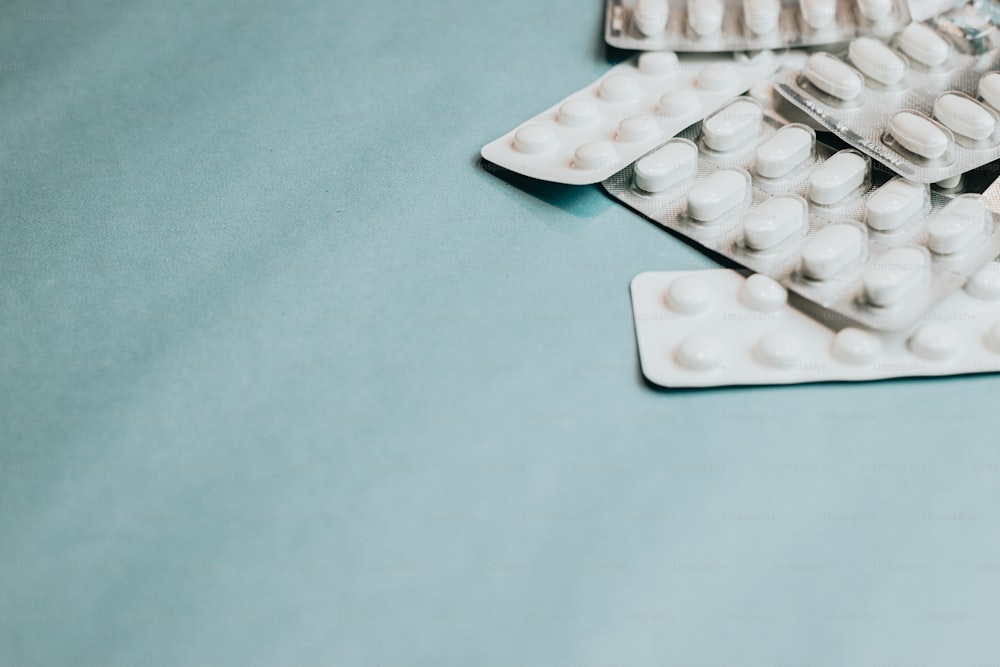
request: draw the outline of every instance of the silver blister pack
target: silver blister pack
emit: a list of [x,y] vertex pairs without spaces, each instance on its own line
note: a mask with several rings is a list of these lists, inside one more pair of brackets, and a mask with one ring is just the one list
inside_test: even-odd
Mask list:
[[782,125],[764,114],[758,101],[742,96],[603,182],[606,192],[642,215],[751,270],[771,277],[806,299],[874,330],[895,331],[909,326],[963,283],[973,272],[1000,254],[1000,217],[991,212],[985,197],[975,194],[946,196],[924,185],[900,177],[873,180],[871,159],[854,149],[837,150],[817,142],[811,128],[798,124]]

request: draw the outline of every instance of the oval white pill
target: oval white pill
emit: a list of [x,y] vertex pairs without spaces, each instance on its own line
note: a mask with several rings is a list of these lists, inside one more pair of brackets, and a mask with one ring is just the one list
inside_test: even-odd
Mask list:
[[688,213],[692,219],[700,221],[712,221],[739,205],[746,199],[750,186],[750,182],[747,174],[741,170],[729,168],[716,171],[701,181],[693,185],[688,192]]
[[861,37],[852,41],[849,46],[849,57],[852,64],[868,78],[887,86],[898,84],[906,74],[907,66],[905,61],[882,42],[876,39],[868,37]]
[[587,100],[571,100],[562,104],[559,108],[557,116],[560,124],[569,127],[586,127],[596,124],[600,119],[600,115],[595,104]]
[[744,243],[753,250],[766,250],[776,247],[802,230],[807,223],[808,207],[806,202],[800,197],[793,195],[781,195],[772,198],[749,213],[743,222]]
[[669,8],[667,0],[637,0],[633,12],[633,22],[640,33],[647,36],[656,36],[666,28],[668,22]]
[[1000,320],[992,325],[985,337],[987,346],[994,352],[1000,353]]
[[844,223],[836,223],[825,226],[801,247],[802,272],[806,277],[816,280],[825,280],[834,276],[861,258],[864,251],[864,233],[856,226]]
[[614,161],[617,157],[614,147],[610,142],[604,141],[598,141],[584,144],[578,147],[575,152],[573,165],[575,168],[587,170],[604,166]]
[[648,141],[659,136],[662,132],[660,126],[655,120],[645,117],[633,117],[622,120],[619,125],[617,136],[618,140],[624,142]]
[[776,281],[768,276],[760,274],[753,274],[747,278],[740,290],[740,299],[742,303],[754,311],[770,313],[779,311],[784,307],[787,301],[787,290]]
[[610,102],[625,102],[637,99],[641,93],[641,89],[638,83],[632,76],[625,74],[614,74],[607,77],[599,84],[598,93],[601,98]]
[[644,52],[639,56],[638,65],[639,71],[645,75],[660,76],[671,74],[677,70],[679,66],[679,59],[675,53],[667,51],[655,51],[653,52]]
[[935,67],[941,65],[947,60],[950,50],[949,43],[938,33],[926,25],[919,23],[911,23],[898,34],[896,44],[907,56],[928,67]]
[[721,369],[724,356],[724,343],[718,338],[710,334],[694,334],[684,339],[678,348],[676,354],[677,363],[685,369],[697,371],[708,371]]
[[864,17],[871,21],[876,22],[887,18],[891,13],[893,8],[893,4],[892,0],[858,0],[857,5],[859,10]]
[[718,32],[722,24],[725,8],[720,0],[688,0],[688,23],[692,31],[700,37],[710,36]]
[[828,53],[813,53],[807,60],[803,72],[806,78],[817,88],[825,93],[841,100],[848,101],[855,99],[861,94],[864,85],[861,76],[846,64]]
[[754,349],[754,353],[758,361],[773,368],[786,369],[796,365],[804,355],[804,349],[800,340],[792,334],[784,332],[773,332],[765,335],[759,340]]
[[984,233],[989,217],[989,210],[978,195],[963,195],[954,199],[929,219],[927,223],[928,240],[926,245],[936,254],[953,254],[966,247],[973,241]]
[[812,29],[819,30],[824,28],[832,23],[836,12],[836,0],[800,0],[800,9],[804,20]]
[[831,205],[841,201],[863,184],[867,174],[868,162],[858,154],[848,149],[837,153],[832,156],[812,173],[809,180],[809,198],[815,203],[821,205]]
[[990,262],[971,276],[965,287],[966,291],[977,298],[989,301],[995,301],[1000,300],[1000,265],[996,262]]
[[767,35],[778,27],[781,5],[779,0],[743,0],[744,19],[747,26],[755,35]]
[[865,296],[868,302],[877,306],[888,306],[898,302],[908,293],[921,283],[929,270],[929,258],[925,251],[911,247],[899,247],[888,251],[871,263],[863,277],[863,287]]
[[926,186],[900,178],[896,178],[886,183],[871,194],[867,201],[866,224],[873,229],[879,231],[891,231],[897,229],[922,210],[926,196]]
[[935,185],[941,189],[948,190],[956,188],[960,186],[962,182],[962,175],[960,174],[955,176],[938,181]]
[[794,169],[811,156],[814,142],[814,134],[805,128],[796,126],[785,126],[777,131],[773,136],[759,145],[756,151],[755,160],[755,171],[761,176],[767,178],[778,178],[791,173]]
[[954,93],[944,93],[936,99],[933,106],[933,116],[946,127],[957,134],[979,141],[984,140],[992,136],[996,128],[996,117],[984,107],[965,95]]
[[928,159],[936,159],[945,155],[951,143],[950,137],[937,125],[919,113],[911,111],[900,111],[893,115],[889,124],[889,133],[901,146],[911,152]]
[[882,349],[882,341],[876,334],[856,328],[848,327],[838,332],[834,339],[832,348],[833,356],[839,360],[854,365],[865,365],[873,362],[880,356]]
[[638,187],[645,191],[653,193],[664,191],[690,177],[696,173],[698,153],[696,146],[691,142],[684,140],[674,140],[637,161],[634,168],[635,182]]
[[988,104],[995,109],[1000,110],[1000,72],[990,72],[981,77],[978,88],[978,95]]
[[712,115],[703,122],[702,130],[705,143],[710,149],[717,151],[728,151],[738,147],[757,136],[763,119],[763,113],[760,106],[756,103],[745,99],[740,99]]
[[681,314],[694,315],[707,311],[711,306],[713,300],[711,288],[705,281],[697,277],[690,276],[680,278],[672,282],[668,288],[666,295],[666,304],[672,310]]
[[958,350],[958,339],[952,327],[941,323],[932,323],[924,326],[910,339],[909,346],[914,353],[925,359],[935,361],[942,361],[954,356]]
[[554,133],[550,128],[538,125],[527,125],[517,130],[514,136],[514,146],[517,151],[528,154],[536,154],[543,153],[555,147],[557,142]]
[[700,110],[702,105],[696,93],[689,90],[684,90],[680,91],[664,93],[660,98],[659,103],[659,114],[673,118],[681,118],[695,114]]
[[696,79],[696,86],[701,89],[709,91],[720,91],[728,89],[733,89],[734,94],[740,92],[738,89],[741,82],[738,74],[734,67],[727,63],[712,63],[703,67],[699,72]]

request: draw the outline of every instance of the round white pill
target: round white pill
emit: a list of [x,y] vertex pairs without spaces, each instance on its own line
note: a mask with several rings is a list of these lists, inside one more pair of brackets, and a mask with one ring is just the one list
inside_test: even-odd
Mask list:
[[952,357],[958,352],[958,337],[951,326],[941,323],[930,323],[922,327],[909,341],[909,346],[912,352],[925,359],[933,361],[943,361]]
[[893,4],[892,0],[858,0],[857,5],[861,14],[870,21],[876,22],[888,18],[891,13],[893,8]]
[[614,74],[605,78],[599,85],[599,96],[606,101],[618,103],[632,101],[638,98],[641,93],[641,89],[638,83],[632,76],[625,74]]
[[654,119],[646,117],[634,117],[625,119],[620,122],[617,134],[617,140],[624,142],[630,142],[647,141],[658,137],[662,132],[660,126]]
[[754,354],[758,361],[773,368],[786,369],[796,365],[803,357],[804,349],[800,340],[792,334],[784,332],[771,332],[762,337],[754,347]]
[[868,163],[862,156],[852,150],[844,150],[833,155],[815,170],[809,178],[809,197],[814,203],[825,206],[839,203],[864,184],[867,175]]
[[996,301],[1000,300],[1000,264],[994,262],[990,262],[972,275],[969,279],[965,286],[966,291],[970,294],[980,299],[988,301]]
[[557,143],[555,135],[551,129],[547,127],[539,125],[526,125],[519,129],[514,136],[514,146],[517,151],[528,154],[538,154],[546,152],[555,147]]
[[656,36],[666,28],[668,22],[669,8],[667,0],[637,0],[633,12],[633,23],[641,34],[648,36]]
[[770,313],[780,311],[787,302],[787,290],[775,280],[765,275],[759,274],[753,274],[744,281],[740,291],[740,301],[749,308],[757,312]]
[[800,8],[803,18],[808,25],[815,30],[820,30],[830,25],[834,21],[836,10],[836,0],[800,0]]
[[874,191],[869,197],[867,202],[866,223],[872,229],[885,232],[896,230],[922,210],[928,195],[926,186],[901,178],[895,178]]
[[1000,320],[991,326],[985,337],[985,342],[990,349],[995,352],[1000,353]]
[[696,79],[696,86],[701,89],[708,91],[720,91],[728,89],[732,89],[734,94],[739,92],[740,79],[736,71],[733,66],[727,63],[712,63],[703,67],[699,72]]
[[950,51],[949,43],[938,33],[928,26],[921,23],[911,23],[899,33],[896,39],[897,46],[908,56],[914,60],[928,67],[936,67],[943,64],[948,58]]
[[935,185],[941,189],[948,190],[959,187],[962,181],[962,175],[961,174],[938,181]]
[[921,284],[928,275],[930,267],[929,255],[923,249],[911,247],[898,247],[890,250],[873,261],[863,275],[863,287],[866,300],[873,305],[884,307],[897,303],[917,286]]
[[743,0],[744,21],[749,29],[756,35],[766,35],[774,31],[778,26],[781,6],[779,0]]
[[707,311],[712,305],[713,297],[711,289],[705,281],[698,277],[690,276],[674,280],[668,287],[665,301],[668,307],[675,312],[686,315],[696,315]]
[[810,55],[806,62],[803,73],[810,83],[823,92],[840,100],[849,101],[858,97],[862,92],[864,85],[862,77],[848,65],[837,58],[827,53],[821,52]]
[[876,334],[857,328],[850,327],[841,330],[835,335],[832,346],[832,353],[835,358],[845,363],[856,365],[866,365],[875,361],[880,355],[882,351],[882,341]]
[[827,280],[856,262],[863,256],[865,247],[865,237],[863,231],[855,225],[844,223],[834,223],[823,227],[804,244],[801,250],[802,272],[808,278],[815,280]]
[[662,76],[674,73],[679,67],[679,59],[675,53],[667,51],[655,51],[653,52],[644,52],[639,57],[638,64],[638,68],[641,73],[652,76]]
[[852,64],[868,78],[886,86],[894,86],[902,80],[907,71],[907,66],[904,60],[882,42],[876,39],[868,37],[860,37],[851,42],[849,48],[849,57]]
[[763,111],[758,103],[745,99],[738,99],[706,119],[702,126],[703,138],[706,146],[713,150],[722,152],[732,150],[746,143],[757,136],[763,119]]
[[985,102],[995,109],[1000,110],[1000,72],[989,72],[981,77],[978,88],[978,94]]
[[951,144],[951,138],[935,123],[921,114],[907,110],[898,112],[891,117],[889,125],[889,133],[902,147],[911,152],[928,159],[937,159],[944,156]]
[[787,175],[811,156],[815,137],[814,133],[803,127],[795,125],[782,127],[771,137],[758,146],[755,156],[755,171],[761,176],[767,178],[779,178]]
[[720,0],[688,0],[688,25],[695,34],[700,37],[705,37],[713,35],[718,32],[721,27],[725,10],[723,4]]
[[560,106],[557,114],[558,122],[562,125],[575,128],[592,126],[600,121],[600,115],[595,104],[587,100],[582,100],[578,99],[565,102]]
[[673,118],[682,118],[696,114],[701,108],[701,103],[696,93],[689,90],[680,90],[682,91],[664,93],[659,100],[659,114]]
[[613,162],[617,159],[617,154],[612,143],[605,141],[599,141],[584,144],[578,147],[575,152],[573,165],[575,168],[587,170],[599,168]]
[[662,192],[694,175],[697,170],[698,149],[692,142],[682,139],[675,139],[637,161],[634,167],[635,185],[643,190],[652,193]]
[[716,171],[692,186],[688,192],[688,213],[692,219],[705,222],[715,220],[735,208],[746,200],[750,187],[750,179],[744,171],[732,167]]
[[744,220],[743,229],[745,246],[753,250],[760,251],[772,249],[794,236],[806,227],[808,219],[808,206],[803,198],[793,195],[780,195],[771,198],[748,214]]
[[709,371],[721,369],[724,355],[724,343],[718,338],[710,334],[694,334],[684,339],[679,346],[676,353],[677,363],[685,369],[697,371]]
[[979,195],[971,194],[956,197],[928,220],[926,228],[928,235],[927,246],[935,253],[944,255],[953,254],[967,247],[983,234],[989,220],[989,211]]
[[996,127],[996,116],[978,103],[967,96],[957,93],[950,92],[941,95],[935,101],[933,107],[933,116],[946,127],[957,134],[978,141],[987,139],[994,134]]

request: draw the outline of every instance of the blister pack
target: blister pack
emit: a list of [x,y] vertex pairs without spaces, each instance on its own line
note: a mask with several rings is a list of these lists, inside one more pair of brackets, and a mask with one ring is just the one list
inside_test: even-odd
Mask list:
[[897,177],[885,182],[873,182],[871,160],[854,149],[835,150],[817,142],[811,128],[795,124],[783,126],[765,116],[758,102],[743,96],[646,155],[602,183],[609,194],[646,217],[758,273],[767,274],[800,296],[875,330],[892,331],[908,327],[949,294],[960,288],[968,276],[1000,254],[1000,220],[980,194],[945,196],[925,185]]
[[979,56],[959,51],[949,40],[928,25],[916,23],[908,25],[888,44],[868,36],[853,40],[844,54],[818,52],[809,56],[802,70],[780,74],[775,86],[778,92],[842,139],[911,180],[930,184],[953,177],[1000,158],[1000,72],[994,71],[1000,61],[996,50]]
[[616,48],[651,51],[666,50],[690,52],[736,51],[825,45],[844,42],[861,35],[890,36],[911,21],[906,0],[608,0],[605,24],[605,41]]
[[641,273],[630,282],[636,335],[643,375],[654,384],[672,388],[788,384],[827,381],[858,381],[902,377],[951,375],[1000,371],[1000,265],[991,262],[971,278],[964,289],[953,294],[908,331],[890,334],[823,321],[823,313],[806,314],[780,284],[758,273],[745,278],[741,273],[727,269]]
[[606,178],[666,139],[703,118],[729,100],[772,74],[779,66],[779,59],[768,50],[751,56],[740,54],[722,56],[679,56],[668,52],[645,53],[613,68],[597,81],[484,147],[481,152],[483,158],[517,173],[542,180],[577,185],[596,183]]

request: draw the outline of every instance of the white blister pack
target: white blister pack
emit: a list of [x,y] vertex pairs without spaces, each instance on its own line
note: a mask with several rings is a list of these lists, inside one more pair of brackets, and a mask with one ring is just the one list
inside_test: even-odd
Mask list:
[[779,66],[779,59],[768,50],[751,56],[740,54],[721,56],[679,56],[668,52],[646,53],[614,67],[598,80],[498,139],[483,147],[481,154],[484,159],[522,175],[551,182],[579,185],[598,183],[663,141],[706,116],[724,103],[772,74]]
[[962,52],[941,34],[926,24],[911,23],[888,43],[867,36],[853,40],[845,54],[812,53],[800,71],[782,73],[774,86],[780,93],[830,131],[908,179],[924,183],[943,181],[1000,158],[1000,72],[993,71],[998,65],[997,51],[976,55]]
[[639,274],[630,282],[634,320],[642,373],[651,383],[672,388],[741,385],[766,385],[832,381],[857,381],[904,377],[952,375],[1000,371],[1000,265],[992,262],[971,277],[964,290],[957,291],[908,331],[890,334],[824,321],[823,312],[806,314],[778,282],[757,273],[747,278],[739,272],[723,269],[714,270],[647,272]]
[[783,126],[765,116],[757,101],[742,96],[603,182],[604,189],[615,198],[650,219],[751,270],[767,275],[803,297],[871,329],[890,331],[906,328],[964,283],[967,277],[1000,254],[1000,220],[980,194],[946,197],[927,186],[898,177],[873,185],[870,159],[852,149],[837,151],[817,142],[811,128],[795,124]]
[[861,35],[890,36],[911,21],[905,0],[608,0],[605,25],[605,41],[616,48],[650,51],[665,50],[692,52],[736,51],[825,45],[844,42]]

